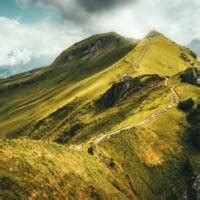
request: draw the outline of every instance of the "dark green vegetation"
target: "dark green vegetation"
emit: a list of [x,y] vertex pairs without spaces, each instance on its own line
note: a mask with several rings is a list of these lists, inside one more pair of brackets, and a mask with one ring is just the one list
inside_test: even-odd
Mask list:
[[186,136],[188,140],[187,142],[188,142],[195,148],[199,150],[200,150],[200,104],[199,104],[189,112],[187,116],[187,120],[190,125],[186,131]]
[[200,86],[200,84],[198,84],[196,76],[193,74],[197,74],[198,77],[200,74],[200,70],[196,69],[198,68],[195,68],[191,69],[193,68],[188,68],[185,72],[181,74],[181,81],[184,82],[199,86]]
[[178,108],[183,111],[186,112],[190,110],[194,105],[194,102],[192,98],[191,98],[189,99],[188,99],[184,101],[179,103]]
[[106,108],[111,107],[115,105],[124,99],[125,99],[130,96],[134,93],[136,93],[141,90],[146,88],[153,83],[154,84],[157,82],[161,81],[164,79],[156,75],[144,75],[140,77],[133,78],[125,75],[120,82],[118,82],[112,85],[112,86],[101,98],[97,100],[96,104],[103,108]]
[[114,199],[124,200],[129,199],[142,200],[173,200],[182,199],[186,193],[187,198],[196,200],[197,190],[193,187],[200,172],[199,137],[200,95],[199,86],[197,82],[200,64],[193,53],[188,49],[173,42],[158,32],[152,32],[140,41],[127,39],[114,33],[103,34],[94,36],[74,45],[65,51],[49,66],[11,77],[0,82],[0,199],[31,199],[81,199]]

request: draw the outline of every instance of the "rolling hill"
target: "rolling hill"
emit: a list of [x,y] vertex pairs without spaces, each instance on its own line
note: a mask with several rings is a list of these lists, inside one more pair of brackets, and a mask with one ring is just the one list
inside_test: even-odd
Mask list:
[[140,40],[125,38],[113,32],[93,36],[75,44],[60,54],[50,66],[19,74],[0,81],[0,195],[0,199],[108,199],[165,200],[188,199],[196,200],[200,189],[200,141],[199,137],[200,113],[200,64],[195,54],[187,48],[177,44],[158,32],[151,31],[146,37]]

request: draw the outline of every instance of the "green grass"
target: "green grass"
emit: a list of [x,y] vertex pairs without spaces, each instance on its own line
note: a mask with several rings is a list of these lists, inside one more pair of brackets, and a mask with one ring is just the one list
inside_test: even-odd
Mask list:
[[[131,125],[140,123],[157,111],[171,103],[171,91],[165,84],[165,80],[154,80],[146,82],[146,77],[151,77],[155,74],[162,76],[169,76],[169,85],[176,85],[176,90],[182,102],[192,97],[196,106],[200,100],[199,90],[197,86],[180,82],[180,73],[190,66],[179,56],[182,52],[195,61],[196,67],[200,63],[193,58],[189,50],[174,43],[167,38],[160,34],[156,34],[149,42],[149,36],[141,40],[138,44],[113,33],[102,35],[97,35],[76,44],[61,54],[52,65],[0,81],[0,139],[0,198],[6,199],[67,199],[117,199],[174,200],[182,197],[186,189],[185,180],[191,177],[183,171],[188,158],[195,171],[199,173],[200,154],[184,142],[185,130],[190,126],[186,119],[186,114],[175,107],[162,115],[156,120],[148,124],[125,131],[104,141],[94,148],[94,156],[88,154],[88,150],[91,146],[91,142],[99,135]],[[108,91],[114,83],[119,82],[124,74],[132,75],[145,84],[135,90],[109,108],[101,108],[96,105],[97,100]],[[97,54],[84,57],[80,54],[102,37],[107,42]],[[66,62],[66,57],[74,54],[76,59]],[[78,129],[74,128],[77,124],[81,125]]]
[[[119,199],[135,199],[133,193],[132,195],[123,179],[119,179],[115,174],[104,166],[99,160],[94,158],[85,152],[77,152],[66,147],[55,144],[42,141],[37,142],[28,140],[22,140],[4,141],[0,140],[0,161],[1,165],[0,174],[0,182],[2,179],[2,183],[0,186],[0,196],[6,199],[10,196],[10,199],[29,199],[33,198],[42,199],[66,199],[67,196],[70,199],[86,198],[89,199],[96,199],[95,196],[101,199],[108,199],[112,198]],[[118,188],[115,187],[113,183],[117,184]]]
[[[140,64],[140,70],[136,69],[129,63],[127,63],[123,60],[130,60],[130,62],[134,62],[136,57],[143,51],[146,39],[142,40],[132,51],[134,44],[122,38],[118,46],[113,50],[106,51],[100,58],[98,57],[93,61],[88,62],[88,59],[78,62],[60,65],[55,65],[37,70],[33,71],[33,73],[27,73],[13,77],[0,83],[0,87],[5,91],[1,94],[0,105],[0,120],[4,122],[0,124],[0,129],[2,137],[26,126],[27,124],[34,123],[42,119],[71,102],[77,97],[81,99],[79,104],[95,99],[111,86],[112,82],[117,81],[121,78],[123,74],[129,74],[135,76],[139,73],[144,74],[154,73],[162,75],[168,74],[169,75],[174,74],[185,69],[186,65],[179,56],[180,52],[179,47],[175,45],[169,40],[162,36],[158,36],[152,40],[149,49]],[[162,67],[167,65],[174,66],[173,71],[170,67],[166,69]],[[89,43],[100,36],[90,38],[88,42]],[[79,44],[81,46],[87,42],[87,40]],[[126,55],[124,58],[120,59],[120,58]],[[147,62],[149,66],[145,66]],[[9,86],[9,89],[5,89]]]
[[27,73],[9,78],[8,80],[3,80],[0,84],[1,91],[0,107],[1,105],[0,114],[0,120],[6,123],[1,125],[0,129],[4,137],[6,133],[9,133],[16,129],[21,128],[26,124],[31,122],[40,120],[68,103],[78,96],[80,92],[83,93],[83,88],[87,87],[87,84],[92,84],[95,79],[95,75],[103,71],[122,57],[136,45],[126,39],[118,44],[113,48],[107,50],[100,56],[90,61],[86,58],[75,63],[65,64],[57,66],[53,64],[49,67],[33,71],[33,73]]

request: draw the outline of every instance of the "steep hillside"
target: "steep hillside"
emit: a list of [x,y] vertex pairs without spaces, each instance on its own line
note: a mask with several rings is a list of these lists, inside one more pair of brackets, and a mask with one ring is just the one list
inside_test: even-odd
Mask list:
[[137,199],[135,194],[131,190],[124,176],[119,177],[106,166],[88,154],[87,151],[79,152],[56,144],[44,142],[42,141],[38,142],[26,140],[18,140],[16,141],[5,141],[0,143],[1,148],[0,153],[1,168],[0,171],[0,198],[5,200],[10,199],[59,199],[108,199],[112,198],[117,199]]
[[179,45],[167,38],[163,35],[159,33],[152,31],[140,42],[134,50],[125,57],[124,61],[133,66],[136,72],[136,73],[141,74],[159,74],[165,76],[171,76],[187,68],[187,67],[191,65],[187,62],[186,62],[182,55],[186,55],[189,61],[190,60],[197,62],[196,60],[196,56],[193,52],[186,48]]
[[193,52],[188,49],[177,44],[159,33],[153,31],[140,41],[128,40],[114,33],[97,35],[76,44],[66,50],[49,66],[0,81],[0,137],[0,196],[4,199],[114,199],[158,200],[197,199],[200,179],[199,128],[200,82],[200,64]]
[[[80,52],[84,52],[84,48],[92,49],[95,44],[101,44],[95,51],[95,53],[90,53],[90,57],[84,54],[80,59],[73,59],[69,61],[64,59],[65,52],[61,54],[51,66],[17,75],[5,80],[0,80],[0,90],[1,94],[0,101],[0,120],[6,123],[0,123],[0,131],[3,133],[7,133],[22,127],[28,123],[33,121],[37,121],[55,111],[59,108],[65,105],[77,96],[80,91],[83,91],[84,84],[87,80],[106,69],[106,68],[114,63],[129,52],[136,44],[134,41],[126,39],[114,33],[110,33],[94,36],[73,46],[66,52],[66,56],[73,56],[74,51]],[[58,60],[62,60],[63,64],[57,63]],[[70,49],[73,49],[72,53]]]
[[[125,74],[136,76],[144,74],[174,75],[178,72],[187,68],[189,64],[180,56],[183,51],[190,59],[194,59],[188,50],[175,44],[161,34],[153,35],[153,38],[150,34],[145,38],[133,49],[134,43],[119,36],[113,33],[109,33],[104,35],[98,35],[90,38],[73,46],[60,55],[52,65],[41,69],[15,76],[0,82],[1,99],[0,100],[0,120],[6,122],[0,124],[0,131],[5,135],[22,128],[28,124],[37,122],[45,118],[52,113],[75,100],[80,104],[96,99],[100,95],[109,87],[112,85],[112,82],[117,81]],[[115,45],[114,50],[107,50],[98,56],[90,57],[84,56],[79,59],[71,60],[63,64],[54,64],[63,59],[65,52],[68,58],[76,48],[79,53],[81,45],[82,49],[89,45],[92,48],[91,44],[99,41],[100,37],[107,44],[105,48],[111,43],[110,46]],[[115,38],[110,40],[110,37]]]

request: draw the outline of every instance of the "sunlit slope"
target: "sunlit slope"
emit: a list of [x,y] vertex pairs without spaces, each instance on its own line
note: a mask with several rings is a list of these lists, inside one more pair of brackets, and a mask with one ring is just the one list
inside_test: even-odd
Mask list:
[[[76,44],[72,48],[77,50],[75,51],[65,53],[67,57],[71,56],[74,58],[69,60],[61,54],[57,60],[62,60],[62,64],[56,61],[50,66],[22,74],[0,81],[0,89],[1,93],[0,100],[0,119],[3,123],[0,124],[0,128],[2,135],[22,127],[28,123],[43,118],[72,100],[78,95],[78,93],[83,91],[86,86],[85,83],[91,84],[92,83],[87,81],[92,77],[106,69],[130,51],[136,45],[136,41],[128,40],[114,33],[110,33],[106,34],[98,35],[88,39],[88,45],[86,40],[83,42]],[[94,47],[97,42],[98,46],[91,52],[81,54],[84,49],[90,49]],[[87,53],[90,54],[88,57]]]
[[[0,124],[1,135],[14,132],[30,123],[34,123],[46,117],[60,108],[75,100],[81,105],[88,101],[94,100],[110,87],[114,81],[119,81],[124,74],[127,74],[135,76],[145,74],[173,75],[180,71],[185,69],[188,65],[181,57],[181,53],[185,54],[193,60],[194,60],[189,50],[179,46],[160,34],[150,34],[146,37],[133,49],[135,42],[123,38],[113,33],[102,35],[98,35],[76,44],[61,54],[51,66],[13,77],[0,82],[1,93],[0,104],[0,120],[4,122]],[[99,38],[103,38],[101,43]],[[96,50],[89,51],[91,48]]]
[[119,169],[116,170],[119,171],[115,174],[115,170],[111,171],[109,167],[95,159],[85,151],[86,152],[79,152],[60,145],[48,143],[43,141],[38,142],[26,140],[18,140],[14,141],[0,141],[0,161],[1,165],[0,170],[0,199],[18,199],[22,200],[33,199],[37,199],[41,200],[48,199],[58,200],[75,199],[125,199],[133,199],[137,200],[136,196],[131,189],[126,179]]
[[[170,200],[185,199],[184,195],[195,196],[196,192],[193,188],[197,181],[194,177],[200,174],[200,165],[198,135],[194,130],[199,130],[200,96],[200,90],[196,76],[200,76],[199,63],[191,51],[172,42],[164,36],[155,32],[150,32],[135,48],[132,42],[116,35],[112,33],[97,36],[76,44],[59,56],[51,66],[20,75],[1,81],[0,112],[0,131],[2,139],[0,143],[0,195],[7,199],[66,199],[103,199]],[[186,112],[177,107],[188,99],[192,99],[192,104]],[[106,36],[105,43],[98,43],[97,48],[95,42]],[[100,54],[96,48],[105,49]],[[92,47],[92,54],[90,50],[85,45]],[[115,60],[110,60],[115,55]]]
[[[54,141],[59,138],[59,136],[67,134],[67,131],[76,126],[78,130],[75,131],[75,135],[69,135],[69,139],[73,139],[77,138],[77,142],[79,137],[83,138],[79,140],[82,141],[82,139],[90,137],[95,134],[101,133],[105,130],[115,129],[115,125],[119,125],[119,123],[125,121],[128,116],[133,114],[139,107],[144,105],[148,98],[152,101],[152,100],[157,94],[158,98],[163,98],[163,100],[159,102],[160,99],[154,99],[158,102],[153,105],[158,107],[163,105],[163,103],[170,101],[170,93],[168,88],[164,86],[164,79],[156,75],[152,76],[145,75],[140,77],[136,78],[133,85],[138,85],[135,89],[133,86],[133,91],[131,92],[127,102],[114,107],[109,109],[103,109],[99,108],[96,104],[96,99],[95,95],[92,96],[92,93],[96,94],[97,90],[91,90],[91,94],[90,99],[89,97],[85,103],[82,99],[78,98],[73,101],[65,106],[59,109],[47,117],[43,119],[38,121],[37,123],[29,124],[22,129],[16,131],[12,134],[7,135],[12,138],[12,137],[27,136],[36,139],[49,139]],[[144,112],[141,116],[141,120],[148,114]],[[69,141],[63,142],[65,143]]]
[[159,74],[165,76],[169,76],[174,75],[179,72],[182,71],[187,68],[187,67],[191,65],[185,61],[181,56],[181,54],[185,54],[190,60],[195,61],[196,56],[188,49],[179,45],[176,43],[172,41],[163,35],[159,33],[152,31],[137,45],[137,47],[126,56],[125,55],[124,61],[133,67],[133,68],[137,74]]
[[[162,79],[154,78],[150,85],[149,77],[142,77],[142,79],[147,79],[149,84],[143,88],[144,92],[139,91],[131,93],[116,106],[99,111],[95,115],[95,106],[90,104],[78,109],[76,114],[72,116],[71,126],[79,123],[82,131],[74,132],[78,135],[72,135],[65,140],[56,142],[65,142],[60,145],[51,142],[27,140],[28,139],[12,140],[2,140],[0,143],[0,161],[1,165],[0,170],[0,193],[5,199],[9,197],[21,199],[33,198],[46,199],[66,199],[66,197],[70,199],[122,199],[169,200],[182,199],[188,188],[186,182],[191,179],[194,173],[200,173],[200,160],[198,150],[192,147],[190,141],[186,140],[187,135],[185,135],[186,130],[189,125],[186,119],[187,113],[181,111],[175,106],[171,107],[167,112],[160,115],[154,120],[141,126],[134,127],[107,138],[99,143],[94,143],[100,134],[108,134],[111,129],[115,130],[131,124],[137,124],[142,121],[156,111],[161,109],[171,103],[170,91]],[[180,82],[180,73],[167,81],[171,85],[175,84],[177,92],[181,101],[191,98],[195,101],[195,106],[200,103],[199,87],[189,84]],[[41,126],[49,122],[54,124],[59,123],[59,117],[67,116],[68,107],[64,109],[42,123]],[[85,129],[83,123],[90,119],[93,124]],[[33,131],[34,135],[39,137],[41,127],[38,124],[38,133]],[[50,130],[44,128],[44,137],[48,136]],[[99,116],[99,120],[94,118]]]

